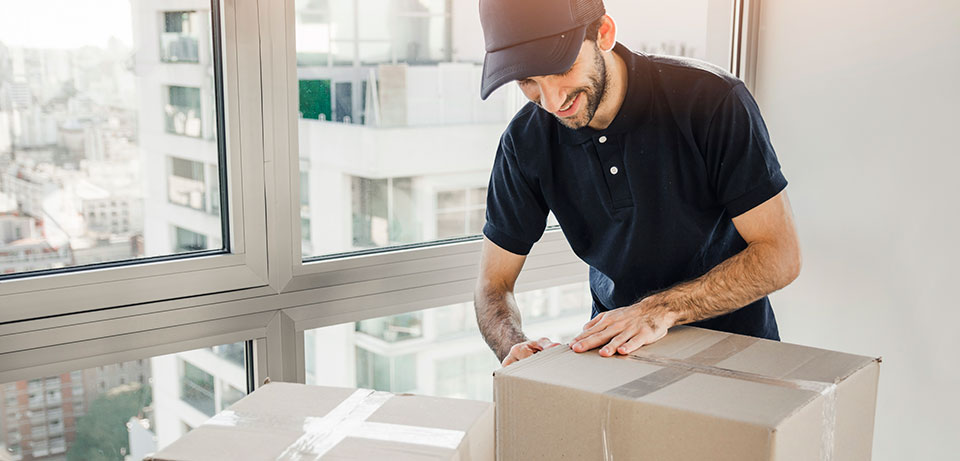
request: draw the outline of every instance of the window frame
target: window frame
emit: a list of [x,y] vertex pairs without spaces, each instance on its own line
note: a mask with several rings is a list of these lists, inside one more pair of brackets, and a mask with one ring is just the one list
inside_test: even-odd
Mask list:
[[[254,342],[248,356],[248,388],[258,387],[268,375],[271,380],[305,382],[304,330],[469,301],[476,282],[481,239],[474,237],[304,262],[300,253],[299,149],[297,143],[297,98],[294,0],[222,0],[221,16],[226,133],[228,152],[227,179],[221,169],[221,185],[228,187],[232,253],[103,268],[0,281],[0,383],[8,382],[246,340]],[[524,291],[582,281],[587,267],[574,255],[559,229],[548,230],[529,256],[516,291]],[[740,56],[736,74],[756,63],[756,33],[749,44],[739,31],[746,16],[755,27],[761,0],[732,0],[736,12],[731,19],[731,55]],[[102,292],[117,294],[104,303]]]
[[[226,188],[227,207],[221,215],[221,230],[230,232],[223,241],[227,251],[211,250],[191,254],[169,255],[17,274],[0,279],[0,324],[53,316],[73,314],[96,309],[123,307],[130,310],[141,304],[218,292],[267,287],[266,241],[245,237],[262,235],[266,226],[262,212],[266,203],[262,192],[263,153],[261,116],[259,95],[260,87],[259,46],[237,34],[238,25],[256,26],[256,7],[243,0],[227,0],[222,3],[211,0],[210,18],[219,13],[219,19],[211,22],[211,40],[219,39],[219,46],[213,47],[215,56],[219,56],[222,94],[217,97],[219,149],[226,149],[226,172],[220,168],[221,189]],[[104,292],[112,293],[111,299],[104,302]],[[178,64],[160,62],[160,66],[174,66]]]

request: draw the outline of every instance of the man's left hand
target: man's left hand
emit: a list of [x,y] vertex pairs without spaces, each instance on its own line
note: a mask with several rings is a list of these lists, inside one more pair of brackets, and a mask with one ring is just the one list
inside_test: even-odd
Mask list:
[[674,325],[676,316],[665,309],[651,297],[632,305],[600,313],[584,326],[583,330],[573,341],[570,348],[576,352],[584,352],[600,346],[606,343],[600,351],[600,355],[607,357],[617,354],[627,355],[644,345],[654,343],[666,335],[668,329]]

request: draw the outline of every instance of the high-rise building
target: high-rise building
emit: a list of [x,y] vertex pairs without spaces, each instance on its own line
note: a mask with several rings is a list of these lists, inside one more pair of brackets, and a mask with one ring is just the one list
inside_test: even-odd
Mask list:
[[144,208],[151,211],[144,216],[144,245],[147,256],[222,247],[219,172],[210,23],[210,3],[199,0],[180,2],[174,10],[163,0],[138,0],[131,2],[134,30],[134,56],[138,101],[138,117],[140,157],[145,179]]
[[67,447],[75,439],[76,423],[87,407],[82,373],[78,371],[40,379],[7,383],[0,387],[0,417],[3,421],[3,430],[0,438],[15,461],[48,460],[65,460]]

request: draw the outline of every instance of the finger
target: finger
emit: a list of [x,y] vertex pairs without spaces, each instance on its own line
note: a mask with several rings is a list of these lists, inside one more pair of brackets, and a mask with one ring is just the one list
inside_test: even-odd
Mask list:
[[574,338],[574,342],[578,342],[585,338],[605,329],[610,323],[609,321],[603,321],[607,319],[607,316],[604,316],[604,318],[599,320],[588,328],[586,327],[578,336]]
[[536,351],[527,344],[522,343],[515,346],[511,350],[511,351],[502,363],[504,367],[508,365],[533,355]]
[[548,338],[544,337],[537,339],[537,343],[539,347],[543,350],[553,347],[559,344],[552,341]]
[[643,334],[638,334],[622,344],[617,348],[617,352],[624,355],[630,354],[632,353],[644,345],[648,343],[648,337]]
[[[583,331],[575,338],[573,338],[574,342],[581,340],[593,332],[596,327],[601,324],[606,316],[606,312],[599,314],[593,318],[583,326]],[[591,333],[587,333],[589,330]]]
[[634,336],[634,332],[623,331],[611,339],[600,351],[600,355],[606,357],[612,356],[618,352],[618,348]]
[[571,348],[576,352],[583,352],[597,347],[611,339],[614,336],[619,333],[619,331],[615,331],[610,328],[606,328],[582,339],[574,344]]

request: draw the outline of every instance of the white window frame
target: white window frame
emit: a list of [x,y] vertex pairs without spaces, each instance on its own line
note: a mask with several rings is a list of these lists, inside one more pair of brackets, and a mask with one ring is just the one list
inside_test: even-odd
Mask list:
[[[232,254],[201,257],[0,282],[0,383],[51,375],[98,366],[252,339],[255,359],[250,369],[258,386],[269,376],[271,380],[304,382],[304,330],[471,301],[479,264],[480,238],[303,263],[300,251],[300,162],[297,141],[298,102],[297,98],[294,0],[223,0],[221,5],[227,136]],[[587,267],[575,256],[559,230],[548,230],[529,256],[518,282],[518,292],[583,281]],[[740,56],[736,74],[755,67],[758,0],[733,0],[731,56]]]
[[[0,323],[83,312],[88,310],[125,306],[136,309],[135,305],[183,297],[267,286],[266,243],[259,238],[247,239],[247,235],[262,236],[266,225],[261,211],[265,208],[262,183],[263,153],[260,117],[260,75],[259,48],[256,43],[237,36],[238,24],[255,25],[256,6],[245,2],[225,1],[221,8],[221,32],[224,113],[218,115],[225,118],[226,136],[218,141],[226,143],[228,180],[226,185],[228,196],[229,253],[212,255],[175,257],[161,261],[88,269],[79,268],[71,272],[30,276],[0,281]],[[109,299],[104,299],[104,293],[110,293]],[[178,64],[164,63],[170,67]]]

